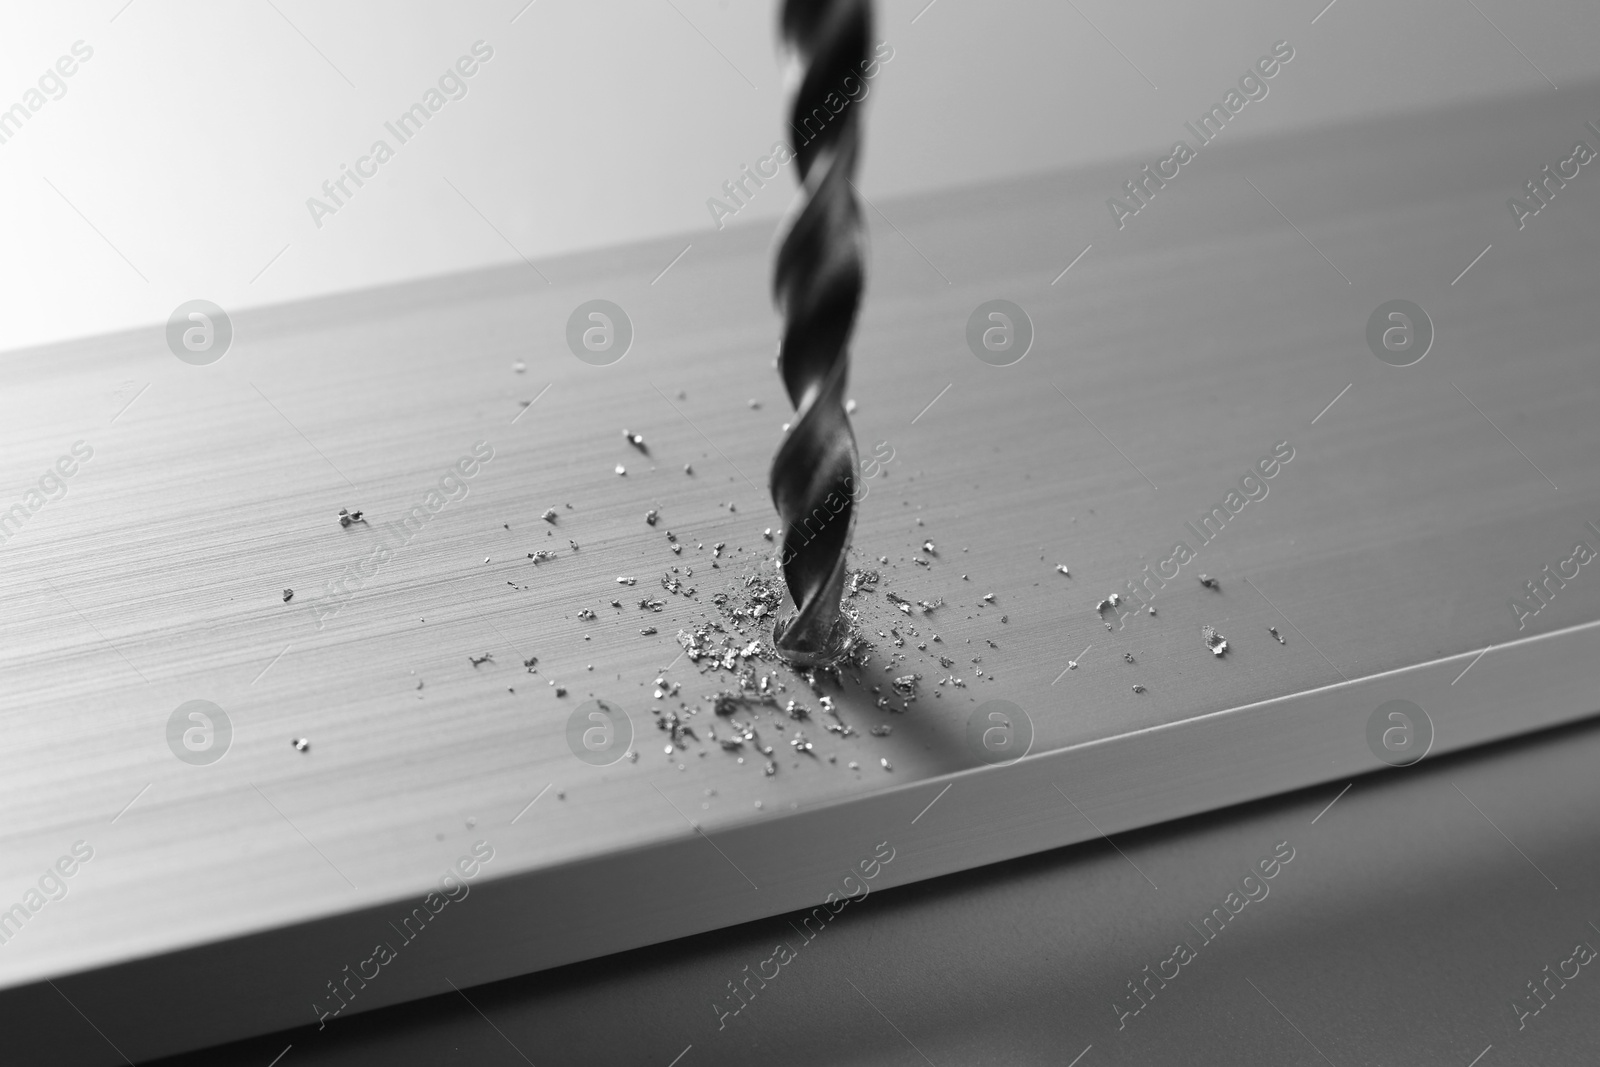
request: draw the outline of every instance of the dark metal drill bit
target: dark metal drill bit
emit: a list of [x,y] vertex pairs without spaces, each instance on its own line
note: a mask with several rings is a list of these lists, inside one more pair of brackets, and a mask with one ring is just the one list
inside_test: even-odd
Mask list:
[[844,406],[849,342],[864,286],[864,228],[852,181],[859,153],[863,109],[851,103],[835,114],[824,98],[843,99],[846,79],[860,77],[867,64],[871,31],[871,0],[784,0],[781,16],[781,35],[802,66],[789,117],[804,201],[782,240],[776,259],[774,294],[785,321],[779,356],[780,373],[797,415],[775,457],[770,476],[773,499],[783,521],[781,565],[797,614],[776,624],[775,647],[793,663],[809,665],[827,661],[836,644],[836,628],[847,554],[855,521],[853,488],[858,465],[856,444]]

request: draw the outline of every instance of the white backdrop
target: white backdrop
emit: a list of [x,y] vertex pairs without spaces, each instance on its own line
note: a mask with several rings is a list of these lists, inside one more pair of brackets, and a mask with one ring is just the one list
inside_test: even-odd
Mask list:
[[[781,137],[784,91],[773,35],[773,0],[480,0],[468,3],[111,0],[26,5],[9,0],[0,34],[0,109],[19,105],[0,150],[5,237],[0,254],[0,350],[163,321],[178,303],[201,296],[233,309],[674,233],[714,233],[706,200]],[[873,199],[1133,154],[1154,158],[1278,39],[1292,42],[1297,59],[1229,131],[1230,138],[1507,92],[1541,92],[1599,74],[1600,6],[1580,0],[1334,0],[1197,4],[1161,0],[882,0],[877,34],[895,50],[873,85],[862,191]],[[402,145],[386,128],[480,40],[493,53],[413,139]],[[318,227],[306,202],[383,138],[395,154]],[[791,167],[730,224],[772,218],[790,202]],[[66,78],[50,72],[78,41],[93,53]],[[1374,72],[1352,92],[1346,73],[1353,63]]]

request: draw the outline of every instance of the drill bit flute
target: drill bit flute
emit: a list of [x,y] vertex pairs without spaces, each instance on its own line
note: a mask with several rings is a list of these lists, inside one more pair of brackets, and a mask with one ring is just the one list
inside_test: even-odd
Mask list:
[[864,286],[864,230],[852,180],[859,155],[862,109],[848,105],[838,115],[824,105],[824,98],[838,94],[846,78],[860,73],[868,58],[871,23],[870,0],[783,0],[780,31],[804,68],[791,108],[790,128],[806,139],[794,147],[805,200],[782,241],[776,260],[774,295],[785,320],[778,367],[797,415],[773,462],[770,476],[773,499],[783,521],[781,567],[797,613],[774,628],[774,645],[788,660],[804,667],[827,662],[836,645],[836,628],[848,549],[854,527],[854,482],[858,465],[856,444],[844,406],[850,339]]

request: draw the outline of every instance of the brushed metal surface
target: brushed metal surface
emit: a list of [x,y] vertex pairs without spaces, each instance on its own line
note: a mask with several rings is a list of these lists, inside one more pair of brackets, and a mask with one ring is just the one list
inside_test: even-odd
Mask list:
[[[545,263],[546,285],[527,266],[235,315],[233,350],[208,368],[179,364],[156,329],[6,355],[0,426],[14,499],[78,439],[95,454],[5,545],[9,610],[0,621],[7,745],[0,753],[0,906],[9,906],[77,839],[96,854],[0,951],[0,1002],[21,1007],[53,980],[129,1055],[142,1058],[305,1022],[328,982],[480,838],[496,853],[438,941],[421,942],[350,1005],[354,1012],[815,903],[882,825],[915,825],[889,884],[901,884],[1375,767],[1364,727],[1385,699],[1412,699],[1432,716],[1439,753],[1593,713],[1600,592],[1585,568],[1520,632],[1507,602],[1596,523],[1593,226],[1580,190],[1518,234],[1503,202],[1600,100],[1594,85],[1535,98],[1219,147],[1119,233],[1103,213],[1122,169],[1104,168],[881,205],[852,391],[860,440],[895,449],[860,509],[856,551],[900,595],[945,606],[907,620],[876,592],[860,599],[878,654],[863,683],[919,671],[923,696],[906,716],[884,712],[852,684],[837,699],[851,739],[805,724],[817,757],[793,755],[770,714],[759,717],[780,768],[695,743],[667,758],[648,709],[662,669],[694,703],[727,683],[679,661],[672,634],[715,613],[705,602],[761,565],[772,512],[760,479],[787,412],[773,369],[765,229],[706,235],[664,276],[681,245],[665,242]],[[1109,633],[1092,605],[1169,548],[1254,462],[1287,440],[1295,457],[1142,614]],[[448,505],[320,630],[314,596],[372,550],[374,530],[336,524],[340,507],[394,521],[480,440],[495,448],[464,500]],[[1372,308],[1399,296],[1422,303],[1439,329],[1432,353],[1408,369],[1380,364],[1361,339]],[[592,694],[630,713],[641,759],[596,770],[567,751],[567,715]],[[1027,308],[1038,334],[1028,358],[1007,369],[980,364],[961,339],[968,314],[994,295]],[[625,306],[638,335],[621,363],[589,367],[564,350],[567,314],[597,295]],[[1013,700],[1032,717],[1033,754],[1012,767],[983,768],[965,738],[969,713],[988,699]],[[174,708],[197,698],[225,708],[235,729],[229,754],[206,768],[176,760],[163,733]],[[698,602],[658,593],[669,567],[693,567]],[[909,821],[948,785],[937,831]],[[1202,623],[1229,637],[1226,658],[1204,649]],[[945,654],[966,687],[937,686]],[[645,434],[648,456],[622,442],[623,426]],[[668,602],[660,614],[636,608],[646,591]]]

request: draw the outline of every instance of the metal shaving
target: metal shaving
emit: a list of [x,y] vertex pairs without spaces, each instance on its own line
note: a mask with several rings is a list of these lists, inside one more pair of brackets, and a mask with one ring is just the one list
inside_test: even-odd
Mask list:
[[557,523],[558,514],[554,508],[548,508],[540,517],[545,521],[553,525]]
[[683,748],[682,737],[687,736],[698,739],[692,728],[686,724],[685,717],[674,711],[664,711],[660,709],[652,709],[658,717],[657,722],[658,729],[667,732],[672,743],[666,747],[666,753],[670,755],[674,748]]
[[[748,571],[708,595],[716,612],[676,631],[685,659],[703,674],[732,673],[732,684],[702,697],[699,711],[711,710],[717,717],[709,741],[744,761],[743,746],[753,741],[768,775],[777,774],[773,747],[754,740],[754,731],[735,719],[762,706],[780,714],[771,728],[784,732],[787,721],[807,722],[814,712],[801,701],[784,694],[783,673],[767,673],[764,664],[782,661],[771,641],[772,625],[788,595],[778,568],[763,558],[752,573]],[[838,737],[856,736],[856,729],[838,718],[837,697],[824,694],[819,686],[828,679],[845,686],[844,672],[868,666],[873,646],[865,637],[860,610],[851,606],[850,599],[883,587],[878,571],[851,571],[841,598],[841,617],[833,636],[834,654],[829,664],[801,672],[790,666],[814,692],[825,730]],[[891,676],[882,689],[892,691],[893,703],[872,686],[879,708],[903,714],[918,695],[920,676],[914,672]],[[665,698],[677,697],[677,686],[656,678],[656,715],[680,736],[691,736],[686,725],[697,712],[693,700],[668,713]],[[915,602],[893,593],[886,597],[906,617],[916,605],[925,615],[944,605],[943,599]],[[661,588],[670,594],[695,597],[674,566],[661,575]],[[728,541],[707,542],[703,545],[726,568],[743,556],[728,551]],[[796,732],[790,748],[819,757],[813,741]],[[646,597],[639,602],[642,610],[663,611],[665,598]],[[896,648],[904,648],[908,636],[893,629],[888,635]],[[664,530],[670,547],[682,549],[677,534]],[[917,627],[903,623],[911,639],[925,650],[927,642],[915,642]],[[953,676],[938,682],[964,688],[966,682]],[[890,665],[905,660],[898,652],[889,658]],[[636,579],[622,575],[620,584],[634,584]],[[722,722],[732,725],[732,736],[725,735]],[[887,736],[888,730],[874,729],[874,736]]]
[[659,518],[659,513],[658,509],[650,509],[645,516],[645,521],[650,525],[655,526]]
[[914,673],[894,678],[891,683],[894,690],[905,698],[907,703],[914,701],[917,694],[917,686],[921,676]]
[[1146,687],[1141,684],[1136,684],[1132,686],[1132,691],[1136,694],[1142,694],[1146,692]]
[[302,737],[297,739],[292,740],[292,744],[296,751],[305,752],[309,750],[310,744],[307,738]]
[[1215,590],[1220,591],[1220,584],[1217,579],[1211,577],[1205,574],[1198,575],[1198,580],[1203,587]]
[[469,661],[475,668],[479,666],[483,663],[492,661],[493,657],[492,652],[485,652],[482,656],[474,657],[469,655]]
[[1228,641],[1210,625],[1203,625],[1201,633],[1207,647],[1215,656],[1220,657],[1224,655],[1228,648]]
[[1068,566],[1063,563],[1057,565],[1056,570],[1063,575],[1070,576],[1070,572]]
[[730,716],[745,708],[755,705],[777,706],[777,700],[770,695],[754,695],[736,691],[725,690],[711,696],[714,713],[720,716]]
[[1286,644],[1285,640],[1281,634],[1275,626],[1268,626],[1268,631],[1281,645]]
[[347,528],[354,523],[360,522],[366,525],[366,521],[363,517],[363,511],[357,510],[352,512],[346,509],[341,509],[339,513],[339,520],[341,527]]
[[[851,576],[845,595],[853,598],[868,585],[876,585],[880,579],[878,572],[857,570]],[[887,594],[891,600],[895,599],[894,594]]]

